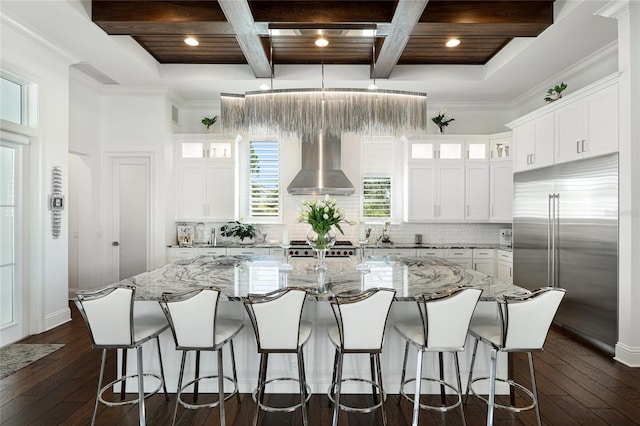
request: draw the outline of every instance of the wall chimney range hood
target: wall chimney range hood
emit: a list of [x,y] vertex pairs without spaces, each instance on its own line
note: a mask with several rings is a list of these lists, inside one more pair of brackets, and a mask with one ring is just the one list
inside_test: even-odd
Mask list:
[[301,143],[302,157],[301,169],[287,188],[288,193],[294,195],[306,195],[310,194],[317,195],[323,194],[338,195],[351,195],[355,192],[355,188],[341,169],[341,142],[338,137],[322,132],[315,138],[309,138],[308,142]]

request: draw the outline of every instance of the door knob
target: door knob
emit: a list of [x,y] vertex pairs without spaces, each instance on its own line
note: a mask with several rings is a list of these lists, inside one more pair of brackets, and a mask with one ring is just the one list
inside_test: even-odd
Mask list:
[[116,247],[121,245],[120,244],[118,241],[113,241],[112,244],[112,246]]

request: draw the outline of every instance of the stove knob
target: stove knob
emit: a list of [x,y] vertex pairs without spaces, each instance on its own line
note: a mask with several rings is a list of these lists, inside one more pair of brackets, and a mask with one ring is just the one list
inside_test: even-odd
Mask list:
[[300,254],[299,253],[298,250],[295,250],[294,253],[296,255]]

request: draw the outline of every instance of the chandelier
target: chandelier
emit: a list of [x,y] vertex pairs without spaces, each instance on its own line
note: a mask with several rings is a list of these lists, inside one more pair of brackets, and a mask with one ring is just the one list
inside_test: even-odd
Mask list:
[[[304,142],[315,140],[319,134],[340,138],[344,132],[383,136],[397,136],[412,132],[425,132],[428,124],[426,94],[424,93],[376,89],[375,84],[375,31],[373,31],[372,58],[372,68],[374,72],[374,83],[369,89],[347,88],[324,88],[324,58],[322,62],[322,89],[305,88],[273,90],[273,62],[271,90],[251,91],[241,94],[221,93],[221,123],[224,131],[241,133],[246,132],[253,134],[279,134],[287,137],[295,136]],[[320,37],[316,42],[316,46],[325,46],[329,43],[324,37],[327,32],[319,31]],[[273,58],[273,51],[269,57]]]

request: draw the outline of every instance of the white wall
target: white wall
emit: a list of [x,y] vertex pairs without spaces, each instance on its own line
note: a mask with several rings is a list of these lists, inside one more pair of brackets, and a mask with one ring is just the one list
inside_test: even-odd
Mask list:
[[63,193],[67,194],[69,172],[67,155],[69,147],[69,83],[68,60],[56,54],[57,50],[51,49],[39,39],[16,28],[3,20],[1,28],[1,66],[38,85],[38,136],[32,140],[30,152],[30,186],[24,189],[29,198],[29,209],[30,233],[28,245],[29,258],[30,318],[30,333],[39,333],[70,320],[70,312],[67,299],[68,275],[68,210],[63,210],[61,236],[55,240],[51,234],[51,217],[47,207],[47,198],[51,191],[51,171],[54,166],[61,166],[63,179]]
[[[74,185],[75,191],[70,191],[70,210],[70,223],[71,238],[76,238],[77,252],[76,259],[70,259],[70,265],[77,267],[77,282],[69,287],[69,297],[73,298],[78,290],[87,290],[99,288],[106,281],[102,261],[104,253],[103,232],[103,216],[101,198],[101,135],[100,130],[102,117],[101,100],[101,85],[72,67],[70,74],[69,150],[72,154],[70,164],[70,179],[80,180],[69,184]],[[72,239],[69,244],[75,244]]]

